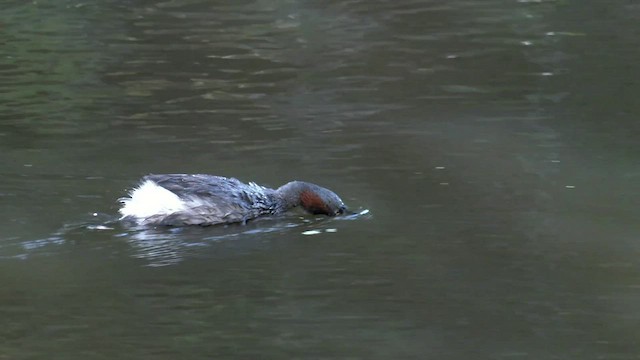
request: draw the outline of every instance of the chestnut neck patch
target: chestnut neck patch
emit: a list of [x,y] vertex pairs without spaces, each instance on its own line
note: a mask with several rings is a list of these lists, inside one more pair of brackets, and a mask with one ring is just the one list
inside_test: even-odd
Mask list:
[[311,191],[305,190],[300,195],[300,202],[303,208],[310,212],[314,214],[330,214],[331,212],[329,208],[322,198],[316,193]]

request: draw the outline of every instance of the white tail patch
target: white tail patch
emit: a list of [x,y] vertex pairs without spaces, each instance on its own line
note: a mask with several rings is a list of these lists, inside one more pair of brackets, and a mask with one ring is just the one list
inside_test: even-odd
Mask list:
[[120,200],[123,206],[119,211],[123,218],[129,216],[140,218],[145,218],[156,215],[166,215],[186,209],[185,203],[174,193],[158,185],[151,180],[147,180],[129,193],[129,198],[124,198]]

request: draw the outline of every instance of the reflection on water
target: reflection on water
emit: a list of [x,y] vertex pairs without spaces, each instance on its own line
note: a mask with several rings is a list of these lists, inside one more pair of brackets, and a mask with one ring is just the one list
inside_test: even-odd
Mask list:
[[[600,358],[633,359],[640,353],[637,221],[638,175],[636,130],[638,112],[638,7],[626,1],[338,1],[318,3],[264,0],[223,3],[180,1],[26,2],[5,5],[0,35],[3,51],[0,61],[0,219],[0,318],[0,359],[82,356],[88,358],[425,358]],[[333,219],[293,215],[235,227],[135,229],[116,222],[117,201],[144,173],[215,173],[275,187],[294,179],[320,183],[339,192],[349,207],[372,211]]]
[[47,237],[19,242],[20,248],[13,257],[27,259],[31,256],[48,256],[55,255],[59,246],[70,243],[93,232],[101,232],[116,240],[124,240],[130,247],[129,251],[132,257],[143,260],[148,266],[164,266],[177,264],[191,257],[197,257],[200,247],[212,246],[214,242],[229,242],[233,245],[224,245],[227,249],[233,247],[247,252],[255,246],[257,250],[264,245],[262,241],[268,233],[279,236],[294,232],[304,235],[315,235],[323,233],[337,233],[338,229],[330,226],[337,221],[364,220],[372,218],[367,209],[347,215],[329,219],[322,216],[312,217],[287,216],[270,219],[259,219],[245,225],[233,224],[225,226],[199,227],[147,227],[126,223],[122,223],[111,215],[94,213],[90,215],[90,221],[67,224]]
[[116,237],[124,238],[131,245],[134,257],[145,260],[151,266],[163,266],[176,264],[191,256],[197,256],[200,247],[210,246],[214,242],[227,242],[225,248],[233,247],[245,251],[251,250],[255,246],[258,251],[264,244],[263,240],[268,236],[285,236],[291,233],[299,233],[303,235],[314,235],[323,233],[337,233],[339,229],[328,227],[337,221],[354,220],[365,220],[370,217],[368,210],[363,210],[357,213],[332,219],[314,218],[302,218],[290,219],[297,221],[268,220],[262,219],[246,225],[233,224],[228,226],[198,227],[181,227],[175,228],[169,227],[132,229],[124,233],[117,234]]
[[197,256],[200,247],[209,246],[215,242],[240,242],[234,246],[248,252],[252,247],[257,246],[257,250],[264,245],[261,241],[267,234],[275,232],[283,233],[288,229],[304,226],[308,226],[309,220],[298,224],[292,223],[279,223],[272,226],[264,226],[256,227],[252,225],[248,226],[236,225],[208,228],[193,227],[179,228],[168,228],[140,229],[120,234],[117,236],[125,238],[132,248],[132,253],[134,257],[145,260],[151,266],[163,266],[176,264],[191,256]]

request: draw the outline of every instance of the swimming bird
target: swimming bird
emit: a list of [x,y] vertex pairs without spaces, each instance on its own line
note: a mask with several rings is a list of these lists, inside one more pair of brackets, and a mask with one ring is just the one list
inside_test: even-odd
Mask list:
[[291,209],[299,206],[311,214],[321,214],[331,216],[342,214],[346,211],[346,206],[339,196],[330,190],[311,183],[300,181],[291,181],[275,190],[252,182],[245,183],[237,179],[204,174],[155,174],[143,177],[138,186],[131,190],[128,197],[120,198],[122,206],[119,210],[122,220],[132,221],[139,225],[160,225],[173,226],[196,225],[206,226],[219,224],[242,223],[261,216],[281,214]]

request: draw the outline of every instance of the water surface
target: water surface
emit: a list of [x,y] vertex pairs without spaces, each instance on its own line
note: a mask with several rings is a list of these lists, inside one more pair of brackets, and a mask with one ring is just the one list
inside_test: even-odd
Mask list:
[[[232,2],[176,1],[65,1],[14,2],[3,9],[0,63],[0,211],[2,230],[0,237],[0,359],[177,359],[332,358],[339,359],[637,359],[640,354],[640,285],[637,200],[640,195],[637,140],[640,84],[638,6],[628,1],[339,1],[317,2],[263,0]],[[275,187],[294,179],[312,181],[336,191],[355,211],[369,210],[365,216],[329,219],[298,214],[238,226],[184,229],[129,229],[116,222],[117,200],[146,173],[214,173]]]

